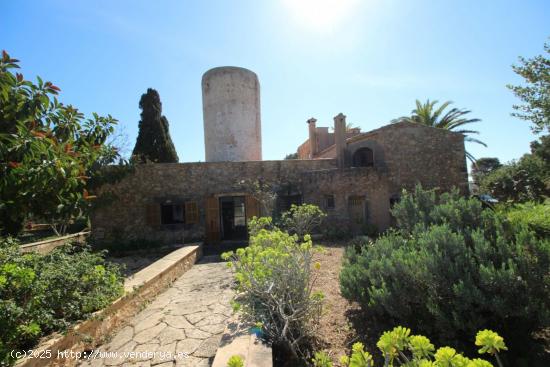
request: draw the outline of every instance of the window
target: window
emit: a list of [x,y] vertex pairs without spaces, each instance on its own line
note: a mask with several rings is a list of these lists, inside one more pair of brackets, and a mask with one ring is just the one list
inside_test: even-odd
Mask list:
[[278,195],[277,198],[277,214],[281,214],[289,210],[293,204],[297,205],[301,205],[302,203],[302,197],[299,193],[294,195]]
[[325,195],[324,201],[325,207],[327,210],[335,209],[335,200],[334,195]]
[[181,204],[161,204],[161,224],[165,225],[180,224],[184,224],[185,212],[185,206]]
[[373,151],[369,148],[364,147],[366,148],[361,148],[355,151],[352,158],[352,165],[355,167],[370,167],[374,166],[374,156]]

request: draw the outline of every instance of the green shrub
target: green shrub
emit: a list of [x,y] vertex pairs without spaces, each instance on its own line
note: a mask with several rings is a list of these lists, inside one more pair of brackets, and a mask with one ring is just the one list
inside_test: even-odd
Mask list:
[[444,194],[438,199],[434,193],[417,188],[413,195],[405,193],[401,201],[393,210],[399,229],[383,236],[370,246],[362,247],[360,253],[348,247],[340,277],[342,294],[348,299],[359,302],[366,313],[380,322],[409,324],[416,329],[433,336],[440,342],[461,344],[465,350],[467,338],[477,330],[487,328],[499,330],[519,353],[524,354],[531,333],[548,324],[550,317],[550,239],[539,239],[535,233],[524,225],[510,224],[496,212],[482,209],[478,200],[461,198],[453,194]]
[[244,367],[244,360],[241,356],[235,355],[234,355],[230,357],[227,364],[227,367]]
[[[234,268],[239,292],[235,304],[242,312],[244,319],[260,327],[264,338],[280,350],[284,350],[297,360],[306,360],[309,356],[310,343],[313,337],[313,325],[317,322],[320,315],[323,295],[312,291],[312,286],[315,278],[314,274],[321,265],[313,262],[314,249],[309,235],[305,235],[303,241],[299,241],[298,235],[291,235],[278,229],[269,230],[262,228],[250,237],[249,247],[223,254],[223,258],[232,261],[228,264]],[[254,222],[263,220],[254,219],[251,228],[257,228],[262,225]]]
[[10,238],[0,242],[0,328],[3,332],[0,337],[0,362],[6,364],[13,362],[9,354],[10,350],[19,350],[32,347],[40,337],[54,331],[63,330],[71,324],[106,306],[123,293],[122,280],[118,266],[104,262],[103,253],[93,253],[86,247],[68,245],[58,248],[44,256],[33,253],[23,255],[19,251],[19,244]]
[[[384,332],[377,344],[378,349],[382,352],[384,359],[384,367],[392,366],[431,367],[492,367],[493,365],[487,361],[478,358],[470,359],[457,352],[453,347],[441,347],[436,351],[434,346],[429,339],[421,335],[410,335],[410,329],[399,326],[390,331]],[[484,330],[477,333],[475,344],[482,347],[479,351],[480,355],[487,353],[495,357],[499,366],[502,367],[498,352],[507,350],[502,337],[490,330]],[[365,351],[362,343],[358,342],[353,345],[351,355],[341,357],[341,365],[345,367],[374,367],[373,357]],[[313,362],[315,367],[331,367],[332,363],[324,352],[318,352]],[[326,358],[317,358],[318,355]]]
[[509,221],[516,223],[522,223],[534,231],[541,237],[550,237],[550,201],[548,200],[542,204],[540,204],[529,202],[522,204],[517,204],[511,208],[505,210],[505,214]]
[[525,154],[522,158],[494,170],[481,179],[480,193],[488,193],[495,198],[502,202],[509,202],[518,203],[530,201],[542,202],[545,197],[550,196],[550,174],[547,170],[548,163],[538,156],[533,154]]
[[281,223],[284,229],[291,234],[296,234],[302,239],[306,234],[310,234],[320,226],[326,215],[317,205],[307,204],[298,205],[292,204],[290,210],[282,214]]
[[325,220],[324,221],[321,227],[321,232],[325,240],[334,241],[338,241],[349,240],[353,235],[354,231],[350,228],[349,223],[340,221],[332,217]]

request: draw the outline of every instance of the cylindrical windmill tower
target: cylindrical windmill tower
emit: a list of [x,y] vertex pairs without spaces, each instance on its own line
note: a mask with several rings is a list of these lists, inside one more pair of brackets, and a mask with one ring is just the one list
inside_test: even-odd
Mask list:
[[206,72],[202,78],[203,117],[204,121],[205,155],[206,162],[262,160],[261,139],[260,88],[258,78],[254,72],[243,68],[235,67],[217,67]]

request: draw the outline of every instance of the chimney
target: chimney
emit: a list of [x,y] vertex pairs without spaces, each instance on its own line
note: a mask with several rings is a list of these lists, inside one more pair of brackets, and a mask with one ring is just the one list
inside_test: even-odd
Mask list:
[[337,162],[339,168],[343,168],[345,163],[345,155],[346,133],[346,116],[340,113],[334,117],[334,130],[335,134],[336,156]]
[[313,159],[316,153],[317,153],[316,124],[316,119],[313,117],[306,121],[309,125],[309,137],[310,155],[310,159]]

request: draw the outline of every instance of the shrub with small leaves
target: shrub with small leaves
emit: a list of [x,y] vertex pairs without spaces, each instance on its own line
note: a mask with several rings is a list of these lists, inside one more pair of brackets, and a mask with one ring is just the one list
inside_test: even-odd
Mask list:
[[[261,328],[263,338],[282,349],[287,350],[297,359],[306,360],[311,358],[308,348],[313,337],[313,325],[318,322],[321,310],[323,294],[311,291],[315,277],[314,272],[319,271],[313,260],[314,249],[309,235],[305,235],[303,240],[299,240],[297,235],[291,235],[278,229],[269,229],[262,228],[251,234],[249,246],[222,255],[223,259],[230,260],[229,265],[234,268],[239,292],[235,301],[244,319]],[[261,223],[270,223],[269,220],[258,219],[254,228]]]
[[34,253],[20,254],[18,241],[10,239],[0,240],[0,331],[0,365],[8,365],[14,362],[10,356],[10,350],[19,350],[33,347],[40,337],[54,331],[62,331],[74,322],[85,318],[94,312],[106,306],[123,293],[123,279],[118,266],[105,262],[103,253],[93,253],[86,247],[68,245],[58,248],[45,256]]
[[299,238],[303,238],[306,234],[310,234],[314,232],[322,222],[326,215],[318,206],[310,204],[297,205],[293,204],[290,209],[290,210],[284,213],[281,218],[281,222],[284,229],[291,234],[297,234]]
[[417,188],[413,194],[405,193],[393,210],[399,228],[386,234],[367,246],[351,247],[347,249],[340,276],[341,294],[348,299],[359,303],[365,316],[374,318],[378,324],[386,327],[396,323],[406,323],[423,333],[431,335],[437,343],[453,345],[468,352],[474,351],[467,337],[484,328],[497,329],[506,339],[512,350],[507,356],[516,363],[517,358],[534,358],[538,344],[531,338],[532,334],[548,325],[550,316],[550,238],[540,236],[524,223],[508,221],[500,212],[482,208],[479,200],[463,198],[454,193],[440,195]]

